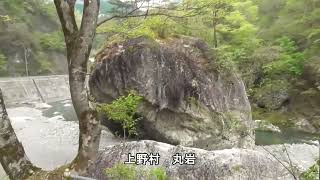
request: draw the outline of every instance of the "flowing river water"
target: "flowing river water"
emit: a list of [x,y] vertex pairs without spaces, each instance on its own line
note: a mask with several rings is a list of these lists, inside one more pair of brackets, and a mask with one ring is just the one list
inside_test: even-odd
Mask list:
[[[8,113],[16,133],[19,139],[22,143],[29,158],[35,165],[44,169],[49,170],[53,169],[72,160],[76,154],[78,146],[78,126],[74,109],[70,100],[66,100],[53,103],[45,104],[41,103],[33,104],[26,104],[15,107],[7,108]],[[291,147],[293,153],[300,153],[301,159],[305,159],[303,156],[306,150],[310,151],[309,161],[312,161],[316,157],[317,149],[316,145],[307,145],[314,143],[319,137],[305,133],[298,132],[291,130],[289,130],[282,133],[276,133],[261,131],[256,131],[256,145],[265,145],[289,143],[308,143],[303,146],[299,146],[300,150],[296,151],[297,148]],[[115,137],[105,128],[102,132],[100,145],[100,149],[103,149],[104,147],[120,143],[121,139]],[[2,169],[0,166],[0,180],[6,178]],[[313,162],[308,162],[307,165],[308,166]]]

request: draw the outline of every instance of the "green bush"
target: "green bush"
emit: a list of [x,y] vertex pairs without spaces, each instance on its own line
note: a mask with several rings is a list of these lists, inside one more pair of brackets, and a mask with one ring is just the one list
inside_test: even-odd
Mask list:
[[46,33],[39,33],[40,45],[45,49],[49,50],[64,51],[65,47],[65,45],[62,32],[58,31],[60,32],[56,31],[58,32]]
[[303,68],[304,54],[300,52],[297,51],[297,48],[294,42],[287,37],[283,37],[275,41],[282,49],[281,56],[280,54],[280,58],[264,66],[264,71],[267,75],[267,76],[271,77],[288,74],[290,75],[297,76],[302,74]]
[[264,109],[258,108],[254,108],[252,112],[252,118],[255,119],[262,120],[270,123],[276,126],[281,127],[291,127],[294,125],[289,115],[285,113],[281,113],[276,111],[267,111]]
[[6,56],[0,52],[0,74],[2,74],[6,72],[6,64],[7,66]]
[[121,163],[117,163],[113,167],[105,169],[105,173],[109,179],[124,180],[134,180],[136,176],[136,167],[133,165],[126,165]]
[[320,160],[317,161],[317,162],[306,171],[301,174],[301,179],[304,180],[319,180],[319,175],[320,171],[319,170],[320,164]]
[[40,66],[40,68],[39,68],[37,73],[41,74],[46,73],[47,73],[47,74],[52,72],[52,65],[48,57],[44,52],[40,51],[36,53],[34,59],[35,57],[35,59]]
[[108,168],[104,171],[109,180],[110,179],[115,180],[134,180],[141,179],[143,176],[145,179],[152,180],[166,180],[167,178],[166,172],[164,168],[162,167],[156,167],[146,170],[141,169],[137,169],[137,166],[133,165],[127,165],[122,163],[118,163],[111,167],[112,168]]
[[137,134],[136,129],[136,124],[139,118],[135,118],[137,108],[143,97],[136,95],[136,93],[132,91],[131,90],[127,96],[121,96],[110,104],[101,104],[97,107],[99,112],[101,112],[105,113],[107,117],[111,120],[118,122],[120,122],[124,131],[124,136],[125,138],[125,133],[127,129],[129,136],[135,134]]
[[160,167],[156,168],[152,168],[149,172],[148,178],[151,180],[166,180],[167,178],[166,172],[164,168],[163,167]]

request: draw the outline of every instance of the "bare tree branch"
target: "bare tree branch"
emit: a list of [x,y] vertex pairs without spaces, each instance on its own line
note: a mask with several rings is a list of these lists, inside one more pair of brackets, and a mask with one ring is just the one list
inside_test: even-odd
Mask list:
[[[113,19],[118,18],[118,16],[120,17],[119,15],[115,15],[115,16],[108,17],[104,19],[98,21],[97,26],[98,27],[104,23]],[[137,11],[143,6],[144,2],[142,2],[140,6],[135,8],[129,12],[124,16],[127,16],[132,15],[133,13]]]
[[294,174],[296,174],[293,172],[295,172],[293,164],[289,154],[285,145],[284,143],[283,146],[284,148],[289,161],[289,163],[291,170],[293,173],[294,179],[298,179],[297,178]]
[[[147,5],[148,6],[143,6],[144,1],[143,1],[140,6],[136,8],[124,15],[116,15],[99,20],[97,24],[97,27],[101,26],[102,24],[114,19],[121,19],[139,17],[156,16],[165,16],[171,18],[180,18],[178,19],[185,18],[194,17],[202,14],[204,13],[200,11],[208,6],[204,5],[200,7],[190,7],[186,9],[183,10],[176,7],[153,6]],[[146,12],[144,13],[138,14],[134,14],[134,13],[143,8],[147,8]],[[186,10],[186,14],[182,15],[174,15],[174,12],[182,12]],[[151,13],[149,12],[153,10],[157,10],[157,12],[153,12]]]

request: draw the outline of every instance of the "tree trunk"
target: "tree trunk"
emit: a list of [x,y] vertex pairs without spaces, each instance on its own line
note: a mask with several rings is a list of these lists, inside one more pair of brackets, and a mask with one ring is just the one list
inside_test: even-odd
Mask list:
[[71,96],[72,100],[79,122],[79,144],[78,153],[76,158],[73,163],[75,168],[77,172],[84,171],[88,164],[89,160],[93,160],[98,151],[100,138],[100,122],[98,118],[96,110],[90,106],[89,101],[87,95],[87,91],[85,82],[87,69],[87,64],[82,62],[87,62],[90,48],[84,46],[79,49],[75,49],[75,53],[71,56],[69,68],[69,79]]
[[0,160],[3,167],[10,179],[18,180],[23,179],[31,175],[36,171],[40,169],[35,167],[34,167],[26,155],[24,149],[22,145],[19,141],[11,125],[5,106],[1,89],[0,92],[0,129]]
[[91,107],[87,95],[87,91],[85,82],[87,71],[87,64],[96,30],[100,1],[98,0],[84,0],[84,7],[82,20],[80,29],[78,30],[74,14],[74,0],[68,1],[54,0],[60,20],[65,38],[67,50],[67,57],[69,69],[69,78],[71,97],[79,122],[79,147],[77,156],[73,162],[71,168],[76,170],[79,174],[85,174],[90,162],[95,160],[95,157],[98,151],[101,131],[100,128],[100,122],[96,110]]
[[87,95],[87,91],[85,82],[87,71],[87,64],[96,30],[100,1],[98,0],[84,0],[83,16],[80,29],[77,26],[74,13],[74,8],[76,0],[54,0],[64,34],[66,44],[70,89],[72,101],[79,121],[79,144],[78,153],[73,162],[69,165],[63,166],[53,171],[47,172],[43,171],[38,168],[34,167],[25,154],[23,146],[18,140],[12,127],[5,108],[3,99],[0,91],[0,151],[0,161],[10,179],[17,180],[29,178],[30,179],[61,179],[63,174],[64,169],[68,167],[80,174],[85,174],[90,163],[94,161],[98,151],[101,131],[100,124],[96,110],[91,107]]

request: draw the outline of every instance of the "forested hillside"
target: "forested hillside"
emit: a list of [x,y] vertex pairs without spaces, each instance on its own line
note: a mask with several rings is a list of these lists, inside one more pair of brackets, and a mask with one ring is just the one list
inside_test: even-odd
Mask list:
[[42,0],[32,0],[28,1],[16,0],[1,0],[0,5],[0,76],[26,76],[28,70],[28,75],[59,74],[65,74],[67,71],[66,64],[64,39],[53,3]]

